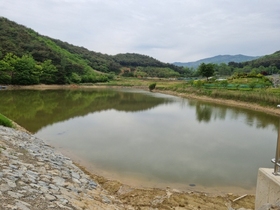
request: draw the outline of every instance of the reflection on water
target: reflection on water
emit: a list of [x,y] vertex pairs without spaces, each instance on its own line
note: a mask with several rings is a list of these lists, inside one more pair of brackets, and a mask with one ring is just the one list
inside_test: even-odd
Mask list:
[[[185,185],[193,183],[207,187],[216,186],[241,187],[247,189],[254,188],[256,181],[258,167],[273,167],[270,163],[271,155],[274,154],[277,134],[278,118],[273,116],[248,110],[207,103],[141,91],[136,92],[132,91],[110,90],[50,91],[12,91],[8,93],[0,92],[1,99],[6,96],[5,105],[0,104],[0,112],[17,121],[21,121],[24,126],[35,131],[38,136],[61,148],[72,151],[78,156],[92,163],[94,167],[126,177],[131,174],[144,177],[155,182],[175,183]],[[26,103],[24,96],[28,97]]]
[[156,98],[148,94],[144,95],[139,92],[123,91],[119,92],[108,89],[104,89],[100,90],[96,89],[92,90],[84,89],[77,89],[71,90],[46,90],[42,91],[34,90],[24,90],[0,91],[0,96],[1,100],[0,107],[0,112],[12,119],[30,131],[35,133],[43,127],[58,122],[67,120],[73,118],[73,117],[84,116],[90,113],[106,110],[115,109],[121,111],[127,111],[132,112],[150,109],[162,103],[169,103],[170,99],[162,97]]

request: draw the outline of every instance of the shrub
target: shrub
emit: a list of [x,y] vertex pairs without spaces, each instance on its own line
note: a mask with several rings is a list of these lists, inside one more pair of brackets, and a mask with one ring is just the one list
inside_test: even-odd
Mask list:
[[192,86],[194,85],[194,80],[192,79],[187,82]]
[[7,118],[1,114],[0,115],[0,125],[7,127],[13,127],[13,125],[12,121],[11,121]]
[[259,78],[263,78],[264,77],[263,74],[259,73],[259,75],[258,73],[256,77]]
[[149,85],[149,90],[151,91],[155,89],[156,85],[156,83],[153,83]]
[[203,86],[203,82],[200,80],[195,80],[193,84],[194,84],[195,87],[201,88]]

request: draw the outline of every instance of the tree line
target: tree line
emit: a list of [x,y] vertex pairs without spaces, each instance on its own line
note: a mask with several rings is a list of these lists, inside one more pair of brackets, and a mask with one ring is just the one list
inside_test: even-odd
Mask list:
[[[184,68],[185,73],[184,76],[187,77],[197,77],[202,76],[209,77],[213,76],[218,77],[226,77],[234,75],[254,75],[261,74],[265,76],[267,75],[278,74],[280,73],[280,66],[279,68],[274,64],[267,65],[266,67],[262,65],[256,66],[258,65],[252,65],[252,63],[240,63],[230,62],[227,64],[223,63],[219,64],[215,64],[211,63],[207,64],[203,63],[196,69],[185,67]],[[280,60],[280,54],[278,59]],[[257,63],[256,61],[255,64]]]
[[[133,76],[134,70],[139,67],[143,67],[143,74],[150,76],[167,77],[179,75],[182,68],[174,65],[161,62],[151,57],[134,53],[119,54],[114,56],[91,51],[83,47],[79,47],[62,41],[45,36],[39,34],[33,30],[2,17],[0,17],[0,47],[1,73],[1,84],[35,84],[40,83],[53,84],[82,83],[104,82],[109,80],[123,72],[123,69],[131,69],[123,75],[125,76]],[[21,74],[22,66],[19,62],[28,63],[30,70],[25,69]],[[141,75],[141,70],[137,71]],[[151,67],[155,69],[154,73]]]
[[54,65],[51,60],[46,60],[42,62],[38,62],[30,55],[24,55],[20,57],[17,56],[12,53],[7,53],[0,61],[0,84],[24,85],[47,84],[64,84],[69,83],[92,82],[103,82],[108,81],[109,77],[107,75],[97,74],[89,70],[84,72],[83,68],[81,71],[83,72],[75,72],[71,67],[72,64],[66,60],[62,60],[61,64],[57,66]]

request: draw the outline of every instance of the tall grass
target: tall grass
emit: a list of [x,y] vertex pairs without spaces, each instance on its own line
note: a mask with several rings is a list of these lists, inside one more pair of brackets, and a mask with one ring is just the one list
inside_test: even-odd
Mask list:
[[13,127],[13,125],[12,121],[5,117],[4,115],[0,114],[0,125],[7,127]]
[[[123,79],[115,80],[108,85],[129,86],[139,86],[148,87],[151,82],[156,82],[156,86],[157,90],[168,91],[172,91],[182,93],[208,96],[213,98],[226,99],[251,103],[255,103],[264,106],[276,107],[276,105],[280,104],[280,88],[250,88],[249,86],[246,88],[235,85],[231,88],[220,86],[217,83],[215,88],[209,88],[202,83],[199,85],[190,82],[180,81],[155,80],[143,80],[135,78],[121,78]],[[250,82],[250,80],[247,81]]]
[[269,94],[269,92],[264,90],[258,91],[238,91],[220,90],[215,90],[211,92],[211,97],[218,98],[230,99],[240,101],[248,102],[257,103],[261,105],[268,106],[276,107],[277,104],[280,104],[280,97],[277,95],[273,94]]
[[221,89],[211,89],[200,87],[193,87],[189,85],[183,84],[179,84],[175,85],[162,87],[160,87],[156,89],[167,90],[183,93],[208,96],[214,98],[225,99],[245,102],[252,103],[256,103],[263,106],[267,106],[276,107],[277,104],[280,104],[280,91],[277,91],[272,88],[268,89],[258,89],[254,90],[250,89],[235,90]]

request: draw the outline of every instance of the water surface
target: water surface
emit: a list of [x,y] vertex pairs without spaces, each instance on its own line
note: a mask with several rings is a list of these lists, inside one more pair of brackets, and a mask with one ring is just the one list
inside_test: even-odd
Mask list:
[[167,95],[135,90],[125,90],[96,89],[91,90],[5,91],[0,92],[1,101],[0,112],[6,115],[58,148],[63,151],[68,151],[87,163],[92,170],[101,171],[121,177],[123,181],[135,178],[152,183],[154,187],[159,183],[167,185],[189,186],[193,184],[209,188],[230,188],[235,187],[246,190],[255,189],[258,167],[273,167],[269,160],[274,156],[277,136],[278,118],[267,114],[239,108],[235,108],[176,97]]

